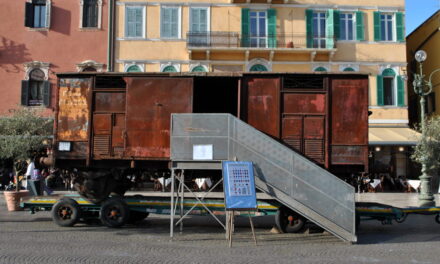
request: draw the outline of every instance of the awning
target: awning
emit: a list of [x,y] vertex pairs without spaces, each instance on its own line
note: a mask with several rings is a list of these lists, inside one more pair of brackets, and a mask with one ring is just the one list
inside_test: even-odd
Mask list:
[[410,128],[397,128],[377,127],[373,128],[369,127],[369,145],[416,145],[417,141],[421,134]]

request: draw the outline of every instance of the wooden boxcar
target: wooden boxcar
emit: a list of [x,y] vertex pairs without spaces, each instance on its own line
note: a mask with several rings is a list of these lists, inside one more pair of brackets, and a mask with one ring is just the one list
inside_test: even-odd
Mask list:
[[238,117],[258,129],[283,143],[334,173],[340,175],[368,170],[368,76],[358,74],[302,74],[262,73],[200,74],[96,73],[59,73],[56,111],[54,156],[57,168],[122,168],[167,169],[169,165],[170,151],[170,113],[229,113]]

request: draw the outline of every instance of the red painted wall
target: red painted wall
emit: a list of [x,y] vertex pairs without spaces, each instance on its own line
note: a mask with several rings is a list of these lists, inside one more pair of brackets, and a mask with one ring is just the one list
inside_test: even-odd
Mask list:
[[24,26],[25,14],[25,0],[2,1],[0,12],[0,116],[10,109],[15,108],[20,104],[21,92],[21,82],[25,77],[25,70],[24,63],[33,61],[50,62],[49,75],[52,96],[51,104],[47,112],[51,114],[55,105],[56,73],[63,72],[77,72],[76,65],[86,60],[93,60],[104,65],[104,71],[106,70],[107,58],[108,5],[108,0],[102,0],[102,16],[101,29],[86,30],[80,28],[80,0],[52,0],[50,28],[46,31],[38,31]]

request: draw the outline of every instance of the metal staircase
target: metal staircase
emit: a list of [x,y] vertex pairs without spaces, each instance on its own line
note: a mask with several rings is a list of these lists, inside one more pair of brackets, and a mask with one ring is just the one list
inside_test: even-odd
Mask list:
[[292,209],[336,236],[346,241],[356,242],[355,227],[355,193],[354,188],[319,166],[275,140],[235,117],[229,114],[173,114],[171,122],[171,160],[176,161],[193,161],[193,146],[198,145],[212,145],[213,161],[234,160],[253,161],[255,170],[254,174],[257,188],[270,195],[288,208]]

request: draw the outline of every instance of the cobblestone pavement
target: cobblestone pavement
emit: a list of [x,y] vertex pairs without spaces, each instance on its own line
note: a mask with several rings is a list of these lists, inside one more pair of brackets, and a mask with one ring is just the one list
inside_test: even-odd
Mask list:
[[48,212],[41,212],[31,215],[27,212],[7,212],[2,196],[0,199],[0,263],[212,263],[440,263],[436,252],[440,246],[440,229],[433,216],[410,215],[405,223],[383,226],[379,221],[370,221],[362,222],[358,235],[358,243],[354,245],[347,244],[327,233],[299,234],[274,234],[269,231],[273,225],[273,217],[263,217],[255,218],[258,246],[253,244],[247,219],[238,219],[233,248],[228,248],[223,230],[209,217],[193,217],[187,220],[182,234],[177,233],[173,241],[169,237],[169,219],[163,216],[153,215],[137,226],[129,226],[118,229],[112,229],[97,225],[80,224],[70,228],[59,227],[52,222]]

